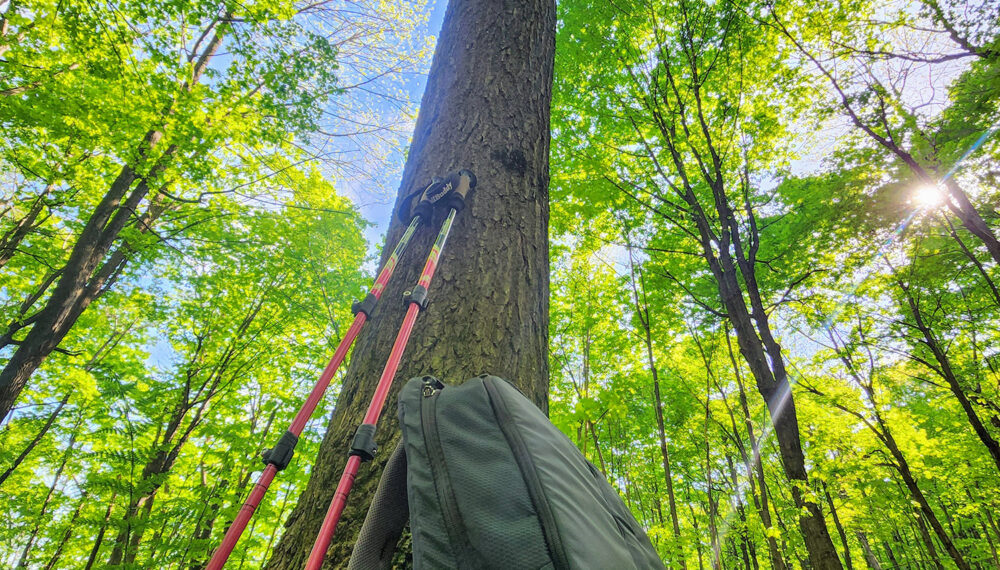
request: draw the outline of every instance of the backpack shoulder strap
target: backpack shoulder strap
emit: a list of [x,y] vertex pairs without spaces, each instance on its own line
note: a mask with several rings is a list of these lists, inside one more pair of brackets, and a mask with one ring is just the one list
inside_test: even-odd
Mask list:
[[348,568],[352,570],[387,570],[391,568],[398,541],[409,518],[409,512],[406,481],[407,477],[407,463],[403,443],[396,446],[385,467],[375,494],[354,547]]

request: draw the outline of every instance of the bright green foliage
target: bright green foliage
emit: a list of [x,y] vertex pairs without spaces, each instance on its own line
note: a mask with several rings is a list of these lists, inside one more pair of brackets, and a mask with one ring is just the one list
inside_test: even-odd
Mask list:
[[[804,565],[808,557],[770,419],[728,320],[685,191],[686,176],[712,227],[721,227],[710,179],[722,183],[744,241],[728,247],[756,253],[756,278],[770,324],[789,369],[810,485],[801,492],[820,507],[843,564],[859,567],[955,567],[959,562],[943,541],[971,568],[995,567],[1000,543],[996,497],[1000,496],[1000,470],[986,444],[1000,437],[997,265],[951,207],[921,205],[914,197],[920,168],[940,178],[1000,119],[996,74],[999,34],[991,3],[926,3],[907,7],[873,2],[561,2],[554,103],[552,223],[558,247],[553,248],[552,352],[553,418],[596,465],[601,463],[654,540],[669,567],[763,567]],[[995,229],[997,139],[987,138],[953,174],[988,227]],[[645,310],[659,382],[679,535],[673,531],[655,412],[653,380],[645,342]]]
[[[252,474],[260,469],[259,451],[271,445],[290,420],[299,399],[308,391],[350,320],[349,305],[367,280],[358,269],[363,263],[362,221],[316,172],[297,175],[295,195],[286,207],[265,212],[230,203],[228,215],[212,217],[195,227],[161,264],[168,272],[142,276],[143,286],[105,296],[72,345],[89,358],[76,358],[62,367],[51,367],[27,400],[41,404],[68,392],[72,395],[57,424],[2,486],[3,492],[26,500],[5,503],[5,518],[15,522],[3,556],[13,565],[33,524],[68,438],[76,433],[71,479],[57,482],[52,510],[66,514],[78,504],[83,505],[72,536],[92,539],[69,541],[62,555],[64,567],[83,565],[102,527],[107,532],[97,562],[105,565],[118,534],[144,535],[124,557],[141,567],[191,564],[206,558],[250,487]],[[297,461],[261,508],[259,525],[242,543],[235,556],[258,560],[264,556],[297,484],[304,482],[307,461]],[[31,406],[32,412],[16,418],[3,430],[4,465],[28,444],[52,406]],[[43,565],[61,539],[62,525],[45,524],[28,566]],[[320,434],[308,429],[298,450],[303,458],[314,454]],[[169,468],[152,468],[159,453],[176,456]],[[124,516],[144,496],[151,510]],[[103,519],[109,504],[115,505],[109,521]]]
[[[425,63],[425,39],[416,36],[423,4],[383,2],[22,2],[0,2],[0,323],[0,366],[18,349],[54,288],[82,231],[115,182],[131,170],[149,189],[96,267],[115,270],[57,348],[32,375],[10,415],[0,421],[0,566],[13,568],[196,567],[208,559],[262,467],[259,455],[285,428],[352,319],[349,308],[368,282],[364,219],[330,180],[365,168],[341,156],[366,144],[358,124],[390,146],[397,143],[391,119],[410,110],[398,84],[379,77]],[[307,425],[294,462],[275,485],[233,557],[254,566],[264,559],[308,473],[308,460],[318,448],[321,421]],[[392,97],[393,107],[373,117],[367,98]],[[333,409],[331,397],[322,403],[316,419]]]
[[[1000,568],[1000,465],[988,447],[1000,438],[1000,272],[983,239],[997,232],[999,139],[983,135],[1000,122],[1000,36],[994,3],[841,1],[566,0],[559,3],[552,156],[551,418],[608,477],[646,528],[669,568],[804,568],[809,556],[790,479],[783,468],[772,421],[720,295],[720,278],[706,261],[727,250],[752,255],[756,290],[790,378],[808,482],[795,484],[805,501],[818,505],[845,568]],[[199,567],[217,544],[261,467],[256,454],[273,443],[345,328],[350,301],[364,285],[363,221],[323,176],[345,164],[307,165],[307,159],[328,156],[329,117],[339,114],[345,46],[331,32],[354,24],[332,5],[271,2],[257,4],[34,2],[7,2],[0,48],[0,168],[4,183],[0,237],[0,320],[17,342],[98,200],[125,165],[146,175],[170,152],[138,214],[152,215],[151,224],[130,223],[116,242],[129,262],[37,373],[0,434],[0,486],[1,500],[0,565],[47,567],[100,567],[116,560],[134,567]],[[323,424],[320,412],[234,553],[232,563],[255,568],[266,558],[307,475]],[[213,30],[223,33],[222,47],[196,83],[188,81]],[[951,183],[945,205],[918,202],[916,188],[946,177]],[[420,6],[364,3],[390,20],[412,19]],[[361,26],[375,44],[406,32],[366,20]],[[750,280],[742,271],[736,279],[743,302],[753,303]],[[152,129],[164,138],[147,153],[140,144]],[[389,69],[395,59],[372,47],[371,58]],[[720,197],[733,206],[731,221],[718,214]],[[694,203],[715,240],[704,241]],[[720,238],[729,224],[744,241]]]

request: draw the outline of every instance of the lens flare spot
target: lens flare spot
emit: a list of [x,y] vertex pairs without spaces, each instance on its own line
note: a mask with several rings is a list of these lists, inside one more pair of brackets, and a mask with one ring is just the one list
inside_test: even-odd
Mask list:
[[925,185],[917,188],[912,195],[912,202],[921,209],[933,209],[939,207],[944,204],[946,198],[942,189],[933,185]]

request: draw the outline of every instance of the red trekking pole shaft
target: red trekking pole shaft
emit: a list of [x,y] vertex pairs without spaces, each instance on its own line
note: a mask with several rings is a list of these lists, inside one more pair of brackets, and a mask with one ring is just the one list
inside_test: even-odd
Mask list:
[[352,486],[360,465],[364,461],[373,459],[376,448],[374,436],[376,425],[419,312],[427,304],[427,291],[458,209],[452,208],[442,226],[426,261],[416,287],[406,293],[404,299],[408,304],[407,311],[379,380],[363,421],[356,434],[352,444],[351,453],[323,523],[306,564],[306,570],[319,570],[344,509]]
[[291,460],[295,446],[307,422],[313,413],[346,355],[365,323],[391,277],[400,257],[423,218],[418,215],[413,218],[380,272],[364,300],[354,305],[355,318],[341,341],[310,394],[275,447],[264,453],[266,466],[225,535],[222,542],[206,566],[206,570],[218,570],[223,567],[246,527],[266,493],[277,472],[283,470]]

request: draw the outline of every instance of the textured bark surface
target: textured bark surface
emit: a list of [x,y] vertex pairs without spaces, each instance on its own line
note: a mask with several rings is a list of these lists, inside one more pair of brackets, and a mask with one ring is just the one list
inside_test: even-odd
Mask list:
[[[429,373],[453,384],[482,373],[491,373],[510,380],[545,410],[547,406],[548,247],[547,243],[549,118],[554,49],[555,9],[553,0],[508,1],[470,0],[449,4],[422,103],[400,189],[401,196],[452,170],[469,167],[478,176],[478,186],[467,207],[458,217],[429,290],[429,306],[419,317],[379,423],[377,438],[381,451],[375,461],[362,465],[324,566],[345,567],[383,464],[398,438],[395,402],[399,387],[410,377]],[[444,213],[439,213],[432,226],[419,229],[371,319],[359,338],[310,480],[288,520],[287,527],[268,564],[268,569],[301,568],[310,550],[345,463],[349,442],[366,408],[404,314],[400,295],[415,282]],[[402,234],[403,224],[394,218],[388,231],[386,253]],[[314,458],[300,456],[295,461],[310,461]]]

